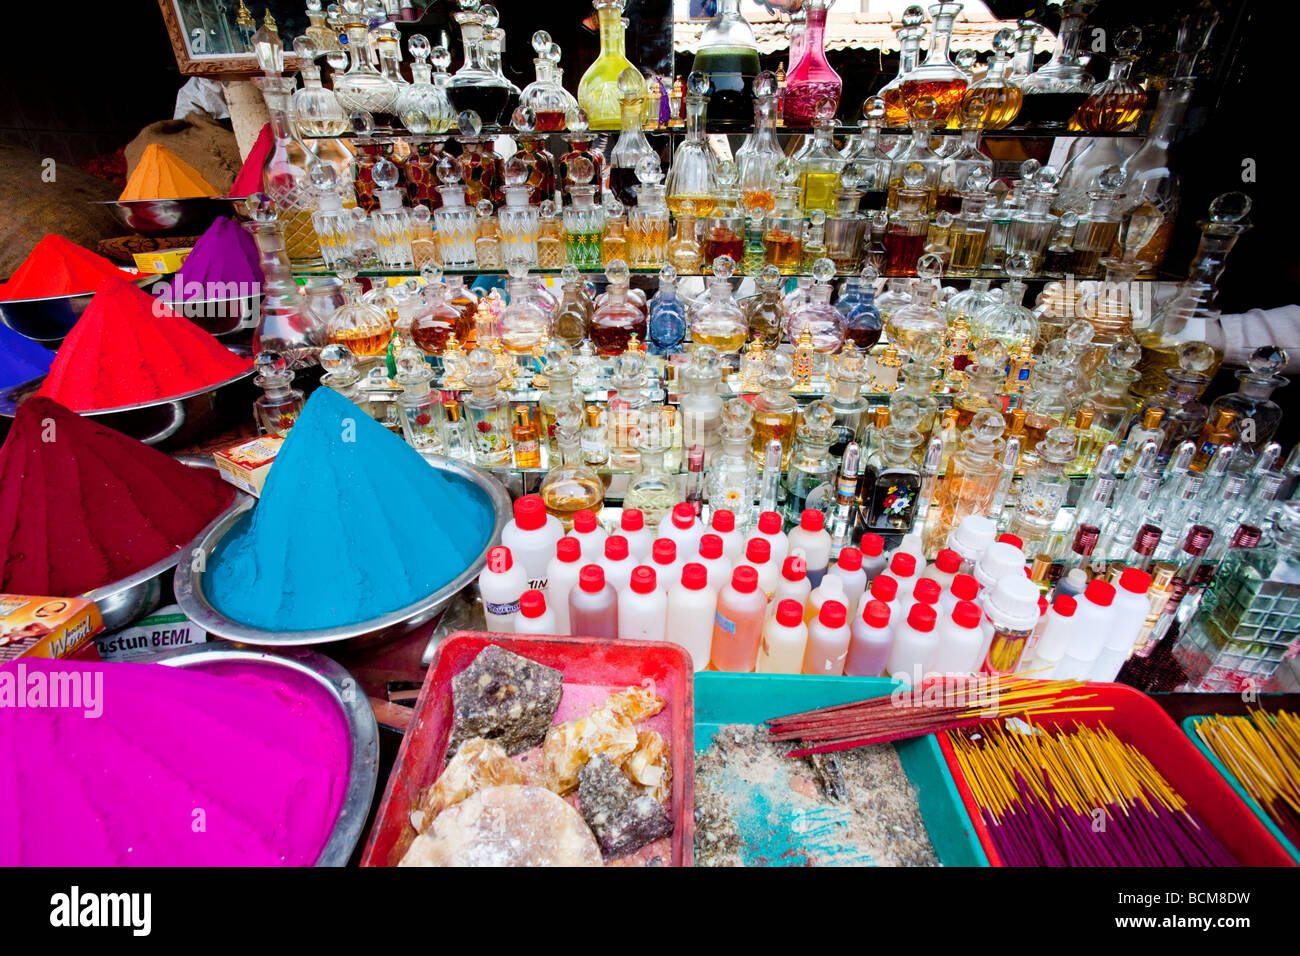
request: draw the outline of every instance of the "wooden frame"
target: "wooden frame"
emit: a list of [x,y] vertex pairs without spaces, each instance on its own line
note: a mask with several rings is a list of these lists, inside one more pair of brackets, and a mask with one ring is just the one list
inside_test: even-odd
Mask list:
[[[234,55],[219,54],[194,56],[190,51],[176,5],[176,0],[158,0],[164,22],[180,72],[184,75],[214,77],[245,77],[260,73],[254,54]],[[296,70],[299,64],[286,42],[286,54],[284,60],[284,69],[286,73]]]

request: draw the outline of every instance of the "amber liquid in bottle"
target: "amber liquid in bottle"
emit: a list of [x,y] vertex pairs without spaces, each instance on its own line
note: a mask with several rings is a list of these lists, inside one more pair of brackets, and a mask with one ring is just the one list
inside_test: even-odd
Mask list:
[[1145,94],[1139,91],[1105,93],[1098,96],[1089,96],[1075,113],[1069,125],[1070,130],[1098,133],[1114,133],[1124,129],[1136,121],[1140,115],[1146,99]]
[[712,335],[692,333],[692,340],[698,344],[706,344],[712,346],[721,353],[738,353],[748,338],[746,333],[742,331],[736,334],[726,335]]
[[385,354],[392,335],[391,330],[386,330],[381,333],[366,334],[351,330],[345,330],[330,335],[330,341],[335,344],[343,345],[350,349],[355,356],[362,357],[380,356]]
[[512,428],[516,467],[523,468],[540,468],[541,461],[540,446],[535,425],[531,421],[530,410],[526,407],[516,407],[515,412],[515,422]]
[[773,193],[768,190],[747,190],[742,193],[744,209],[751,209],[760,208],[766,213],[771,211],[775,206]]
[[698,219],[706,217],[711,214],[716,206],[716,198],[711,196],[676,195],[668,197],[667,203],[674,217],[679,215],[682,203],[690,200],[694,205],[694,216]]
[[767,446],[774,439],[781,442],[783,451],[782,458],[782,469],[786,467],[793,441],[796,412],[792,411],[788,412],[756,410],[752,422],[754,430],[751,446],[751,456],[761,463],[765,461]]
[[722,227],[713,227],[706,232],[703,239],[703,255],[706,266],[710,266],[717,257],[725,255],[731,257],[735,263],[739,263],[743,257],[743,239],[730,230]]
[[765,264],[776,266],[784,276],[797,273],[802,260],[801,240],[790,233],[774,229],[767,232],[763,239],[765,251]]
[[616,356],[625,353],[631,336],[634,332],[642,343],[646,340],[646,321],[642,317],[639,323],[635,322],[624,325],[603,325],[593,324],[590,329],[589,336],[598,353],[603,356]]
[[568,476],[543,489],[541,493],[546,511],[561,521],[566,530],[571,530],[576,513],[583,510],[599,511],[602,506],[604,498],[604,488],[600,480],[593,480],[589,477]]
[[[966,79],[957,78],[949,80],[913,81],[903,80],[898,89],[905,104],[915,104],[920,97],[929,96],[934,98],[936,105],[934,117],[936,123],[942,125],[961,102],[968,85]],[[886,112],[888,120],[888,102],[886,102]]]
[[1022,448],[1026,450],[1034,450],[1039,442],[1043,441],[1048,430],[1058,426],[1060,422],[1048,416],[1035,413],[1027,413],[1025,419],[1023,428],[1024,434]]
[[1024,99],[1023,91],[1013,86],[1006,87],[969,89],[963,94],[961,107],[949,117],[949,126],[955,126],[954,119],[959,121],[964,114],[966,103],[978,95],[985,106],[982,115],[984,130],[1000,130],[1012,123],[1020,112]]
[[950,267],[951,271],[978,272],[982,265],[987,245],[988,232],[984,230],[961,231],[955,228],[949,231],[948,244],[951,250]]
[[539,132],[552,132],[565,130],[565,111],[535,111],[535,129]]

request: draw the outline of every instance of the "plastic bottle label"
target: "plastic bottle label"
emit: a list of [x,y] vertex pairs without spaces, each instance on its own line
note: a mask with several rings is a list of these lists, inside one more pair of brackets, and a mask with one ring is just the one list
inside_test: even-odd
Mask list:
[[486,613],[502,616],[518,613],[520,605],[518,600],[512,602],[499,604],[484,600],[484,606]]
[[715,625],[727,634],[735,635],[736,623],[722,616],[721,612],[715,612]]

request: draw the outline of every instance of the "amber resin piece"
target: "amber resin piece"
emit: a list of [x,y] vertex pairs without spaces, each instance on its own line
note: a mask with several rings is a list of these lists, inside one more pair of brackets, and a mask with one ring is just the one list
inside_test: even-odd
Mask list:
[[638,734],[632,720],[607,706],[587,715],[553,727],[547,734],[543,746],[543,772],[547,787],[562,796],[577,787],[581,770],[594,755],[602,754],[616,765],[620,765],[637,748]]
[[636,723],[660,712],[665,705],[665,701],[656,695],[652,683],[648,686],[629,687],[622,691],[610,695],[604,706],[609,709],[626,717]]
[[489,645],[482,650],[465,670],[452,679],[454,721],[447,752],[453,755],[462,743],[474,737],[497,741],[511,757],[541,743],[550,727],[562,696],[562,675],[560,671],[537,663],[495,645]]
[[602,862],[600,850],[581,814],[563,799],[541,787],[506,785],[482,790],[442,812],[427,831],[417,836],[398,865],[403,867],[424,866],[500,867],[599,866]]
[[584,818],[598,839],[602,853],[607,858],[623,856],[657,839],[671,835],[673,828],[672,821],[659,802],[649,795],[641,793],[620,769],[603,756],[597,755],[588,762],[580,774],[579,796]]
[[426,788],[411,816],[413,826],[419,832],[424,831],[441,812],[483,789],[502,785],[527,783],[527,777],[523,769],[513,762],[500,744],[480,738],[472,738],[461,745],[434,784]]
[[671,792],[672,779],[671,766],[671,751],[669,745],[657,731],[649,730],[638,733],[637,749],[626,759],[623,768],[633,782],[647,788],[650,795],[660,803],[666,802]]

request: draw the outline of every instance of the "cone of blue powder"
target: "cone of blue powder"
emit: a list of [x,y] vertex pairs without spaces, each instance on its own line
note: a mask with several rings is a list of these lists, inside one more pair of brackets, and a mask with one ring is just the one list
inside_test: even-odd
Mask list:
[[407,444],[333,390],[321,387],[310,398],[271,467],[259,502],[218,545],[204,577],[204,592],[217,610],[234,621],[267,630],[289,631],[343,627],[385,615],[421,601],[460,575],[485,548],[495,528],[491,499],[473,484],[444,477]]
[[30,381],[47,373],[54,356],[53,352],[28,339],[0,323],[0,388],[5,388]]
[[249,233],[229,217],[218,217],[196,243],[180,269],[172,279],[173,294],[167,295],[168,301],[195,301],[244,297],[257,294],[264,281],[258,249]]

